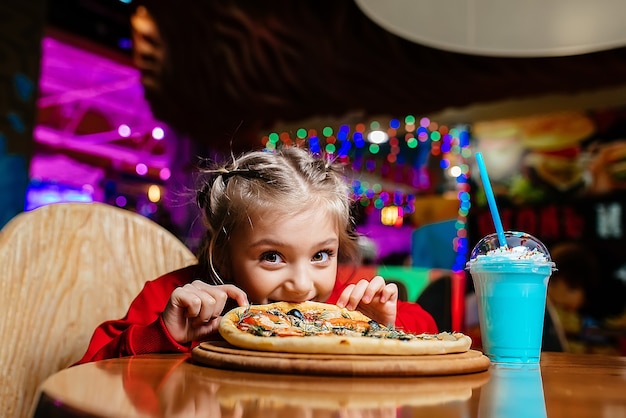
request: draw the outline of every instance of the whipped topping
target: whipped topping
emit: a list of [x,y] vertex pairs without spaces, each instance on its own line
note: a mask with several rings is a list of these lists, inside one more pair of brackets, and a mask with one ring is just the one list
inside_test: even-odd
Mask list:
[[478,255],[475,260],[476,262],[480,262],[481,259],[489,259],[490,262],[495,259],[518,260],[526,260],[538,262],[548,262],[549,260],[543,252],[523,246],[517,246],[511,248],[504,246],[489,251],[485,254]]

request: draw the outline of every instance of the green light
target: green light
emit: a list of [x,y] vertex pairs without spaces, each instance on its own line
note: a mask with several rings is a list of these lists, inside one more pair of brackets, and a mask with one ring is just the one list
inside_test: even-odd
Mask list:
[[405,124],[410,125],[414,125],[416,120],[414,116],[410,115],[407,115],[405,118]]
[[327,126],[323,128],[322,132],[325,137],[329,137],[329,136],[333,135],[333,130],[332,128]]
[[307,137],[308,133],[306,129],[302,128],[301,128],[297,130],[296,135],[298,138],[303,139]]
[[441,135],[439,131],[433,131],[432,133],[431,131],[430,137],[432,141],[439,141],[441,139]]
[[413,149],[417,148],[418,144],[418,140],[415,138],[410,138],[407,142],[407,146],[412,149]]
[[374,203],[374,207],[378,209],[382,209],[384,206],[384,201],[383,203],[382,199],[378,198],[379,199],[376,199]]
[[380,148],[378,144],[371,144],[370,143],[369,148],[370,153],[375,154],[377,154],[380,150]]
[[336,148],[334,144],[326,144],[325,149],[326,152],[330,154],[331,154],[335,153],[336,149]]
[[274,133],[270,133],[268,137],[269,138],[269,142],[273,143],[271,144],[276,144],[279,140],[279,136],[277,133],[273,132]]
[[276,144],[272,142],[268,141],[266,145],[266,149],[269,150],[275,150],[276,148]]
[[376,183],[372,186],[372,190],[376,193],[380,193],[382,190],[382,185],[378,183]]
[[380,123],[377,121],[372,121],[370,124],[370,129],[373,130],[379,130],[380,128]]

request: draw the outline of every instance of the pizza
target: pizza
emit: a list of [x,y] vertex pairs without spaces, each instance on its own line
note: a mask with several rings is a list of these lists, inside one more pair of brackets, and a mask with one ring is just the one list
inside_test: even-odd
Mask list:
[[460,353],[468,351],[471,345],[471,338],[461,333],[451,332],[412,334],[393,327],[379,324],[358,311],[352,311],[330,304],[309,301],[300,303],[277,302],[268,304],[234,308],[222,317],[218,331],[227,342],[236,347],[260,351],[295,353],[341,354],[375,355],[379,354],[402,355],[426,355]]

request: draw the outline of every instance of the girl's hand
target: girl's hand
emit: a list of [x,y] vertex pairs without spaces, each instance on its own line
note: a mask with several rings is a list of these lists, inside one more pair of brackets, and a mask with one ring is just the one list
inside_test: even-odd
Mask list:
[[398,290],[397,286],[393,283],[387,284],[381,276],[376,276],[370,281],[363,279],[355,284],[351,284],[346,287],[335,304],[340,307],[344,307],[350,310],[357,310],[374,320],[383,325],[394,325],[397,312]]
[[196,280],[174,290],[162,315],[163,320],[168,331],[175,341],[182,344],[192,341],[200,341],[217,330],[222,313],[229,298],[234,299],[240,307],[249,305],[246,293],[234,285],[210,285],[200,280]]

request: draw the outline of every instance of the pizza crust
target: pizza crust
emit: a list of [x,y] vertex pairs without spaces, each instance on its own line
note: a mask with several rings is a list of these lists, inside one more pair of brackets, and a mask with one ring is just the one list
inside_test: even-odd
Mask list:
[[[251,334],[238,328],[239,318],[251,307],[238,307],[225,314],[220,322],[219,331],[222,337],[233,346],[252,350],[293,353],[380,355],[432,355],[456,353],[462,353],[468,351],[471,345],[471,338],[461,333],[419,334],[420,339],[402,340],[361,336],[324,335],[291,336],[285,337],[273,336],[269,337]],[[256,305],[252,307],[256,310],[264,310],[279,309],[285,313],[293,309],[297,309],[301,311],[316,310],[327,311],[335,315],[348,316],[352,319],[362,321],[367,321],[371,319],[358,311],[352,311],[329,304],[317,302],[308,301],[301,303],[278,302],[264,305]]]

